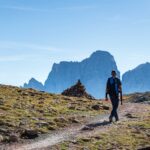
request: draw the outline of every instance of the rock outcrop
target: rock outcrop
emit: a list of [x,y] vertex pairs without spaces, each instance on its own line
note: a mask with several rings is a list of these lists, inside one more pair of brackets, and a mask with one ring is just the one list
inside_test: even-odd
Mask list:
[[84,84],[83,86],[80,80],[78,80],[78,82],[74,85],[67,89],[62,92],[62,95],[69,96],[80,97],[84,97],[90,99],[94,99],[94,97],[87,93],[85,89]]

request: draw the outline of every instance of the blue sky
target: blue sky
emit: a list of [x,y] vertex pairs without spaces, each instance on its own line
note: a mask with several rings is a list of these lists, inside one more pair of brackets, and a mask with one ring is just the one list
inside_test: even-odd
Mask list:
[[0,78],[0,83],[15,85],[21,85],[32,77],[34,77],[43,83],[48,75],[54,62],[58,63],[59,61],[66,60],[70,60],[79,61],[89,56],[93,52],[97,50],[107,50],[115,57],[119,70],[123,73],[128,70],[133,68],[142,63],[150,62],[150,44],[149,40],[150,32],[150,0],[0,0],[0,71],[1,69]]

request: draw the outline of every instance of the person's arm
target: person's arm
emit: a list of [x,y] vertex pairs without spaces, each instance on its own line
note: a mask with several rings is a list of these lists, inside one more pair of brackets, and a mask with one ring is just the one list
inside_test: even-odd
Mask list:
[[109,87],[108,89],[109,85],[108,86],[109,82],[109,78],[107,81],[105,94],[105,100],[108,101],[108,99]]
[[123,101],[122,94],[122,87],[120,87],[121,91],[120,89],[120,97],[121,105],[123,105]]
[[121,105],[123,105],[123,104],[122,91],[122,85],[120,79],[119,82],[119,89],[120,97]]
[[108,101],[108,93],[106,91],[105,96],[105,100]]

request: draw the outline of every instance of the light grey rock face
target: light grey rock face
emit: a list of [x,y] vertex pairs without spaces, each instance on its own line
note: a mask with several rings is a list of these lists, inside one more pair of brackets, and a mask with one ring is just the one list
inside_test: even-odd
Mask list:
[[69,87],[74,84],[75,84],[75,83],[80,77],[80,66],[78,62],[67,62],[63,61],[58,64],[54,64],[52,68],[52,70],[49,75],[45,83],[45,91],[55,93],[60,93],[65,89]]
[[94,97],[99,98],[104,97],[106,81],[109,76],[110,78],[111,70],[116,70],[119,77],[120,73],[117,68],[116,63],[112,55],[109,53],[105,51],[96,51],[88,58],[80,62],[61,62],[58,64],[54,64],[50,73],[45,83],[45,91],[55,93],[61,93],[62,91],[76,83],[79,78],[84,85],[85,85],[87,92],[94,96]]
[[37,79],[31,78],[28,83],[25,83],[23,87],[26,88],[32,88],[40,91],[44,90],[44,88],[43,84],[36,80]]
[[129,71],[124,74],[123,75],[122,79],[123,85],[123,89],[124,93],[126,93],[141,92],[150,91],[150,63],[145,63],[140,65],[134,69]]

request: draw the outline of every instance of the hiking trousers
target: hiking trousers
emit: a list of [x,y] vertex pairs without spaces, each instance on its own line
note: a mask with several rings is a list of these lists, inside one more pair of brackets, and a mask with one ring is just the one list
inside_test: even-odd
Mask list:
[[119,104],[119,97],[117,96],[111,96],[110,94],[110,98],[112,105],[112,110],[110,115],[110,119],[112,119],[114,116],[117,122],[119,119],[117,112],[117,111]]

